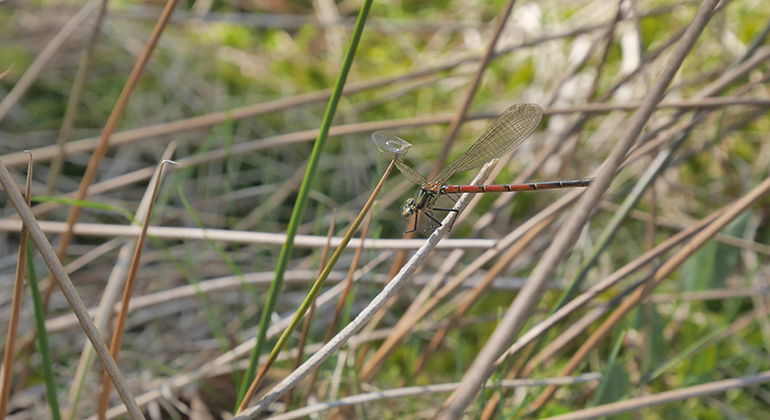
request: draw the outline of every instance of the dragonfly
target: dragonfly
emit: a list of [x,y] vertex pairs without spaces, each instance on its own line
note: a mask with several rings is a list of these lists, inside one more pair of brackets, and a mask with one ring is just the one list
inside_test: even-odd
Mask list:
[[391,133],[383,131],[375,131],[371,136],[372,141],[377,149],[384,153],[394,155],[395,165],[406,178],[420,187],[416,196],[407,200],[401,208],[401,214],[405,219],[414,216],[414,226],[403,234],[417,231],[419,215],[423,214],[440,227],[442,223],[434,216],[433,211],[459,212],[455,209],[434,207],[440,196],[450,194],[528,191],[565,188],[586,187],[592,182],[591,178],[580,179],[493,185],[449,185],[445,182],[457,173],[480,167],[487,162],[501,157],[516,150],[521,143],[531,135],[542,119],[543,111],[537,104],[516,104],[505,110],[496,120],[492,122],[476,141],[462,154],[433,177],[428,179],[404,161],[404,155],[411,144],[405,140]]

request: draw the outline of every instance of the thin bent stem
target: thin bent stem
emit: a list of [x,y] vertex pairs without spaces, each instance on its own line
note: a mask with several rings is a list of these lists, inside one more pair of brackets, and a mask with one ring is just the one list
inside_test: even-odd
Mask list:
[[502,11],[498,15],[492,35],[486,46],[484,54],[479,62],[478,67],[467,89],[461,105],[457,112],[451,121],[445,138],[443,147],[433,169],[432,174],[438,173],[445,165],[451,149],[455,141],[461,125],[481,82],[481,80],[489,64],[495,56],[495,48],[515,4],[515,0],[508,0]]
[[[14,359],[16,348],[16,342],[23,299],[25,269],[27,253],[28,233],[26,228],[22,226],[19,242],[19,247],[12,302],[11,314],[9,318],[5,344],[5,351],[3,355],[1,371],[2,371],[2,378],[0,384],[0,419],[4,419],[7,411],[7,406],[10,390]],[[28,165],[24,199],[29,206],[31,194],[32,170],[33,166],[30,152],[30,158]]]
[[[158,177],[154,178],[155,183],[151,188],[152,192],[147,211],[142,224],[140,235],[136,242],[128,272],[117,318],[113,332],[110,348],[110,353],[117,363],[119,359],[119,354],[121,345],[131,298],[135,289],[136,277],[141,259],[142,253],[147,237],[147,231],[150,224],[154,207],[164,172],[165,167],[169,164],[175,164],[177,163],[169,160],[165,160],[160,163],[160,168],[158,172]],[[108,379],[108,375],[105,370],[102,380],[102,392],[98,407],[98,415],[101,420],[106,419],[106,412],[109,407],[109,399],[111,388],[111,383]]]
[[[98,306],[95,311],[94,319],[98,330],[104,334],[113,318],[113,307],[118,300],[120,291],[126,277],[132,252],[135,246],[135,240],[133,237],[122,240],[114,246],[120,246],[115,262],[107,278],[107,284],[104,288]],[[70,382],[70,389],[67,404],[67,411],[65,417],[69,420],[79,420],[78,410],[82,396],[87,375],[93,363],[93,348],[89,343],[84,343],[75,373]],[[140,226],[143,220],[142,215],[146,214],[152,200],[152,186],[156,184],[160,175],[161,165],[156,165],[145,192],[134,214],[135,225]],[[177,143],[171,142],[161,156],[161,161],[171,159]],[[66,267],[69,273],[70,268],[77,260],[75,260]]]

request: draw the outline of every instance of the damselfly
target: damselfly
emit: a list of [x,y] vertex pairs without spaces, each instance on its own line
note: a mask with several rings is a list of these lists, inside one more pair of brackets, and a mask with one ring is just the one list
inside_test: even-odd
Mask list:
[[414,215],[414,227],[404,233],[408,233],[417,230],[419,214],[423,213],[431,220],[441,226],[440,222],[433,214],[434,210],[456,212],[454,209],[434,207],[439,196],[454,193],[476,193],[526,191],[547,189],[585,187],[590,184],[591,179],[537,182],[518,184],[486,185],[447,185],[446,181],[454,174],[482,166],[486,162],[500,157],[515,150],[536,128],[542,117],[542,110],[537,104],[518,104],[510,107],[503,112],[464,153],[429,180],[407,164],[403,159],[404,152],[411,146],[408,142],[390,133],[379,131],[374,132],[371,137],[374,144],[382,152],[395,155],[395,164],[402,174],[412,182],[421,186],[416,196],[407,200],[402,207],[401,213],[403,217],[408,218]]

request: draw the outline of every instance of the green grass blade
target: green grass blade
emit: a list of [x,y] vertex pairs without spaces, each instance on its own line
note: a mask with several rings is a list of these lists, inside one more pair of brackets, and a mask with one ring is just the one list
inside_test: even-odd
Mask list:
[[124,208],[110,204],[86,200],[80,200],[63,197],[39,196],[30,197],[32,202],[51,202],[59,204],[74,206],[91,209],[102,210],[119,214],[132,223],[134,223],[134,216]]
[[270,315],[273,311],[278,294],[282,288],[283,278],[293,250],[294,238],[304,214],[308,201],[309,195],[321,155],[323,151],[337,107],[342,95],[345,83],[361,38],[372,0],[365,0],[361,8],[348,46],[344,56],[340,71],[328,103],[307,167],[303,181],[300,187],[287,229],[285,242],[281,249],[275,271],[275,276],[271,284],[261,317],[256,343],[250,355],[249,364],[242,380],[235,407],[239,406],[254,376],[265,339],[270,320]]
[[45,384],[47,398],[46,398],[51,410],[51,418],[55,420],[61,419],[51,358],[49,349],[47,333],[45,327],[45,318],[42,300],[34,265],[34,255],[32,251],[32,244],[29,243],[27,249],[27,267],[28,275],[32,297],[37,331],[38,347],[41,356],[43,373]]

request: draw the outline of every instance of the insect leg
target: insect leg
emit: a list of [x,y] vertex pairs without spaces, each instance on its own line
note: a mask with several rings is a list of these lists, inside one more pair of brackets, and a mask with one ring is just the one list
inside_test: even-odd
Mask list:
[[449,227],[450,232],[453,226],[454,222],[459,214],[459,210],[450,208],[440,208],[434,207],[433,210],[435,210],[444,211],[448,213],[451,212],[455,213],[456,216],[452,221]]
[[442,223],[436,218],[432,215],[432,212],[426,211],[424,211],[425,215],[431,219],[431,220],[437,224],[437,228],[438,227],[442,226]]

